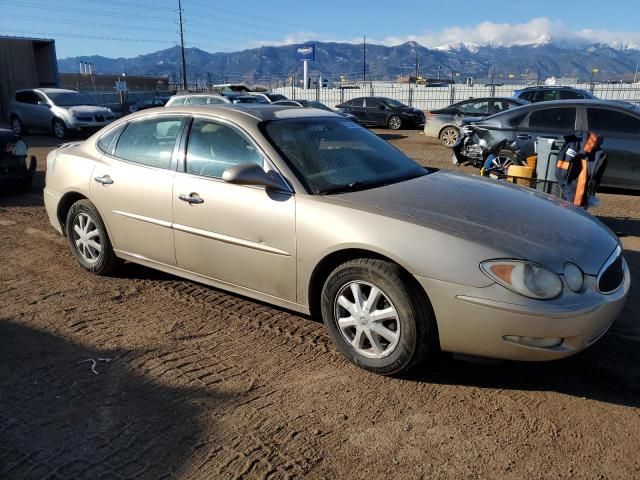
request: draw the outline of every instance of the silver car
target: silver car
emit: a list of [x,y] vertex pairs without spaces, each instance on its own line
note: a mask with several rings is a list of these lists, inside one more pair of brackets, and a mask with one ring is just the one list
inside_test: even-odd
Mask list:
[[442,145],[451,148],[456,142],[459,136],[459,129],[462,123],[463,118],[483,118],[509,109],[528,104],[528,102],[524,100],[516,98],[507,98],[491,97],[489,98],[476,98],[463,101],[456,103],[444,108],[430,111],[427,113],[424,126],[424,134],[428,137],[439,139]]
[[164,106],[167,107],[173,107],[181,105],[215,105],[232,103],[229,99],[222,95],[215,93],[188,93],[184,94],[178,94],[171,96]]
[[114,113],[108,108],[96,105],[94,100],[89,95],[70,90],[51,88],[18,90],[9,106],[9,115],[11,126],[16,134],[23,135],[31,128],[51,130],[57,138],[62,139],[71,131],[95,131],[114,121]]
[[617,236],[596,219],[565,202],[510,184],[449,172],[425,169],[368,130],[336,114],[320,110],[287,107],[226,105],[214,108],[190,106],[147,110],[124,118],[85,141],[61,146],[47,156],[45,203],[52,226],[66,236],[75,259],[85,270],[108,275],[123,259],[298,312],[321,316],[338,350],[358,366],[382,374],[399,374],[421,363],[439,350],[503,359],[554,360],[579,352],[603,336],[624,306],[631,280]]

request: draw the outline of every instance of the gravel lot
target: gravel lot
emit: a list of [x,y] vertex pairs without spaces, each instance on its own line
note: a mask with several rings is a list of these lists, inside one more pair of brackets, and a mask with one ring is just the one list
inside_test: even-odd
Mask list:
[[[634,285],[627,307],[607,335],[592,348],[570,359],[544,364],[474,363],[446,357],[405,379],[382,378],[365,372],[344,361],[336,352],[320,322],[128,263],[115,277],[98,278],[82,271],[73,261],[66,243],[50,226],[42,204],[42,173],[29,195],[0,197],[0,479],[224,478],[409,478],[640,478],[640,244],[640,197],[609,192],[600,195],[603,204],[594,212],[623,237]],[[396,133],[383,129],[377,132],[423,164],[453,169],[448,150],[412,131]],[[28,137],[41,171],[46,152],[58,142],[47,136]]]

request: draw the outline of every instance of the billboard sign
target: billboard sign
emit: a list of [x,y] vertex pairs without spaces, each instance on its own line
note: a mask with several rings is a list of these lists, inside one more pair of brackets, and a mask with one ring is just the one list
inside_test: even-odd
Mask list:
[[297,47],[297,54],[298,60],[302,61],[306,60],[315,61],[315,44],[310,44],[308,45],[304,45]]

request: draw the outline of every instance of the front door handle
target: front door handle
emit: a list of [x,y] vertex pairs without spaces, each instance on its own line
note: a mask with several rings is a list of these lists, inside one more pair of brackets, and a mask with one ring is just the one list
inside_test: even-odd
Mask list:
[[190,204],[200,204],[204,203],[204,199],[200,197],[197,193],[192,193],[188,195],[186,194],[180,194],[178,198],[181,200],[186,202]]
[[517,135],[517,137],[518,139],[527,140],[532,138],[532,136],[527,134],[521,134]]
[[109,185],[114,183],[114,182],[109,175],[102,175],[104,176],[96,177],[94,179],[95,182],[105,185]]

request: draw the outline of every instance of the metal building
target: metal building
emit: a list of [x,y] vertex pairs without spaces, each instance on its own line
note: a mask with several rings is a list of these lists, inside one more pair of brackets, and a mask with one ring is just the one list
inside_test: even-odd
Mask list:
[[8,103],[17,89],[25,88],[54,87],[58,85],[58,74],[55,41],[51,39],[41,39],[0,36],[0,118],[6,120],[6,115]]

